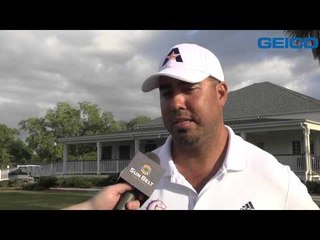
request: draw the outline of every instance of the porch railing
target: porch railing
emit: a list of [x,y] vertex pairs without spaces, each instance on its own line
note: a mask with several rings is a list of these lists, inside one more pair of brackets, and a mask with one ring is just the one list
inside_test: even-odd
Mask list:
[[[293,170],[295,172],[305,172],[306,170],[306,165],[305,156],[303,155],[274,155],[280,163],[287,165],[289,165],[292,171]],[[318,156],[311,156],[311,160],[312,168],[313,171],[318,172],[320,171],[320,157]]]
[[[35,176],[67,175],[95,174],[97,174],[97,161],[66,161],[66,171],[67,172],[63,173],[63,162],[40,165],[40,171],[35,172]],[[306,171],[306,166],[305,159],[304,155],[274,155],[280,163],[290,166],[291,170],[297,173],[301,173]],[[118,173],[124,169],[128,165],[131,160],[100,160],[100,174],[111,174]],[[320,172],[320,156],[311,156],[312,168],[314,172]]]
[[[67,172],[63,173],[63,163],[61,162],[48,164],[40,165],[40,171],[36,172],[35,177],[41,176],[62,175],[72,175],[93,174],[97,174],[97,161],[66,161],[66,171]],[[100,174],[109,174],[118,173],[124,169],[128,165],[131,160],[100,160]]]

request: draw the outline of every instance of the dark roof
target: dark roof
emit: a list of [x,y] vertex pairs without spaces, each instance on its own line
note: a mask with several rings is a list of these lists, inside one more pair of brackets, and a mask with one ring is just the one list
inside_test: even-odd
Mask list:
[[[254,118],[250,119],[241,119],[225,120],[225,124],[232,126],[232,125],[249,124],[265,123],[274,122],[284,122],[292,120],[293,119],[283,119],[265,118],[257,118],[253,119]],[[299,119],[294,119],[297,120]]]
[[282,87],[269,82],[263,82],[251,85],[235,91],[229,92],[227,104],[224,109],[224,118],[227,119],[249,118],[266,115],[290,113],[300,113],[302,112],[320,110],[320,101],[318,100]]
[[[277,122],[283,122],[288,121],[293,119],[283,118],[284,119],[269,118],[250,118],[248,119],[233,119],[225,120],[225,124],[232,126],[232,125],[243,124],[254,124],[258,123]],[[164,128],[163,122],[161,117],[159,117],[144,125],[139,128],[134,130],[134,132],[137,132],[148,129],[149,130],[154,130]],[[133,132],[132,129],[131,131],[127,131],[129,132]]]
[[141,126],[136,127],[139,129],[153,128],[156,127],[164,127],[162,119],[162,117],[158,117],[158,118],[152,120],[148,123]]
[[[312,114],[320,112],[320,101],[316,99],[307,96],[268,82],[260,82],[235,91],[229,92],[227,103],[224,110],[224,114],[225,124],[230,126],[252,124],[275,123],[287,122],[292,120],[299,121],[308,118],[308,114]],[[135,129],[126,131],[114,132],[105,135],[111,136],[115,136],[118,134],[129,134],[160,131],[165,130],[161,116],[152,120],[148,124],[137,126]],[[294,119],[285,117],[283,118],[275,118],[271,115],[281,114],[286,115],[286,113],[296,113]],[[77,137],[69,137],[68,139],[79,138]],[[62,138],[62,142],[66,141]]]

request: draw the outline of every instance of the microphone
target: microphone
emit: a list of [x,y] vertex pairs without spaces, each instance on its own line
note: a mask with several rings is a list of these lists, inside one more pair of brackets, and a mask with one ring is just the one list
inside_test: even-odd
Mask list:
[[144,154],[138,151],[127,167],[122,170],[119,177],[119,181],[121,182],[125,181],[135,188],[134,189],[123,194],[114,209],[117,210],[126,210],[126,203],[133,200],[140,200],[139,197],[143,196],[144,199],[143,202],[151,196],[161,178],[164,174],[165,170],[160,166],[160,160],[157,154],[151,152]]

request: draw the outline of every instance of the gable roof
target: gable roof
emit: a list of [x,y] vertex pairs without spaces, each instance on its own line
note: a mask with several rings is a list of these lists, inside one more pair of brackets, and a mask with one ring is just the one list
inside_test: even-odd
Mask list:
[[260,116],[267,116],[279,114],[294,113],[300,113],[320,110],[320,101],[316,99],[299,93],[280,86],[269,82],[263,82],[251,85],[235,91],[229,92],[227,103],[224,109],[224,119],[229,119],[250,118]]

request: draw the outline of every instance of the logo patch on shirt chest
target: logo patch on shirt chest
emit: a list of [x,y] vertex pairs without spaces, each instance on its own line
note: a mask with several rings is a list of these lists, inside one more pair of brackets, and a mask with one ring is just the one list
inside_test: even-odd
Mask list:
[[255,209],[251,201],[248,202],[239,209],[241,210],[254,210]]
[[154,200],[150,202],[146,208],[148,210],[166,210],[167,206],[160,200]]

